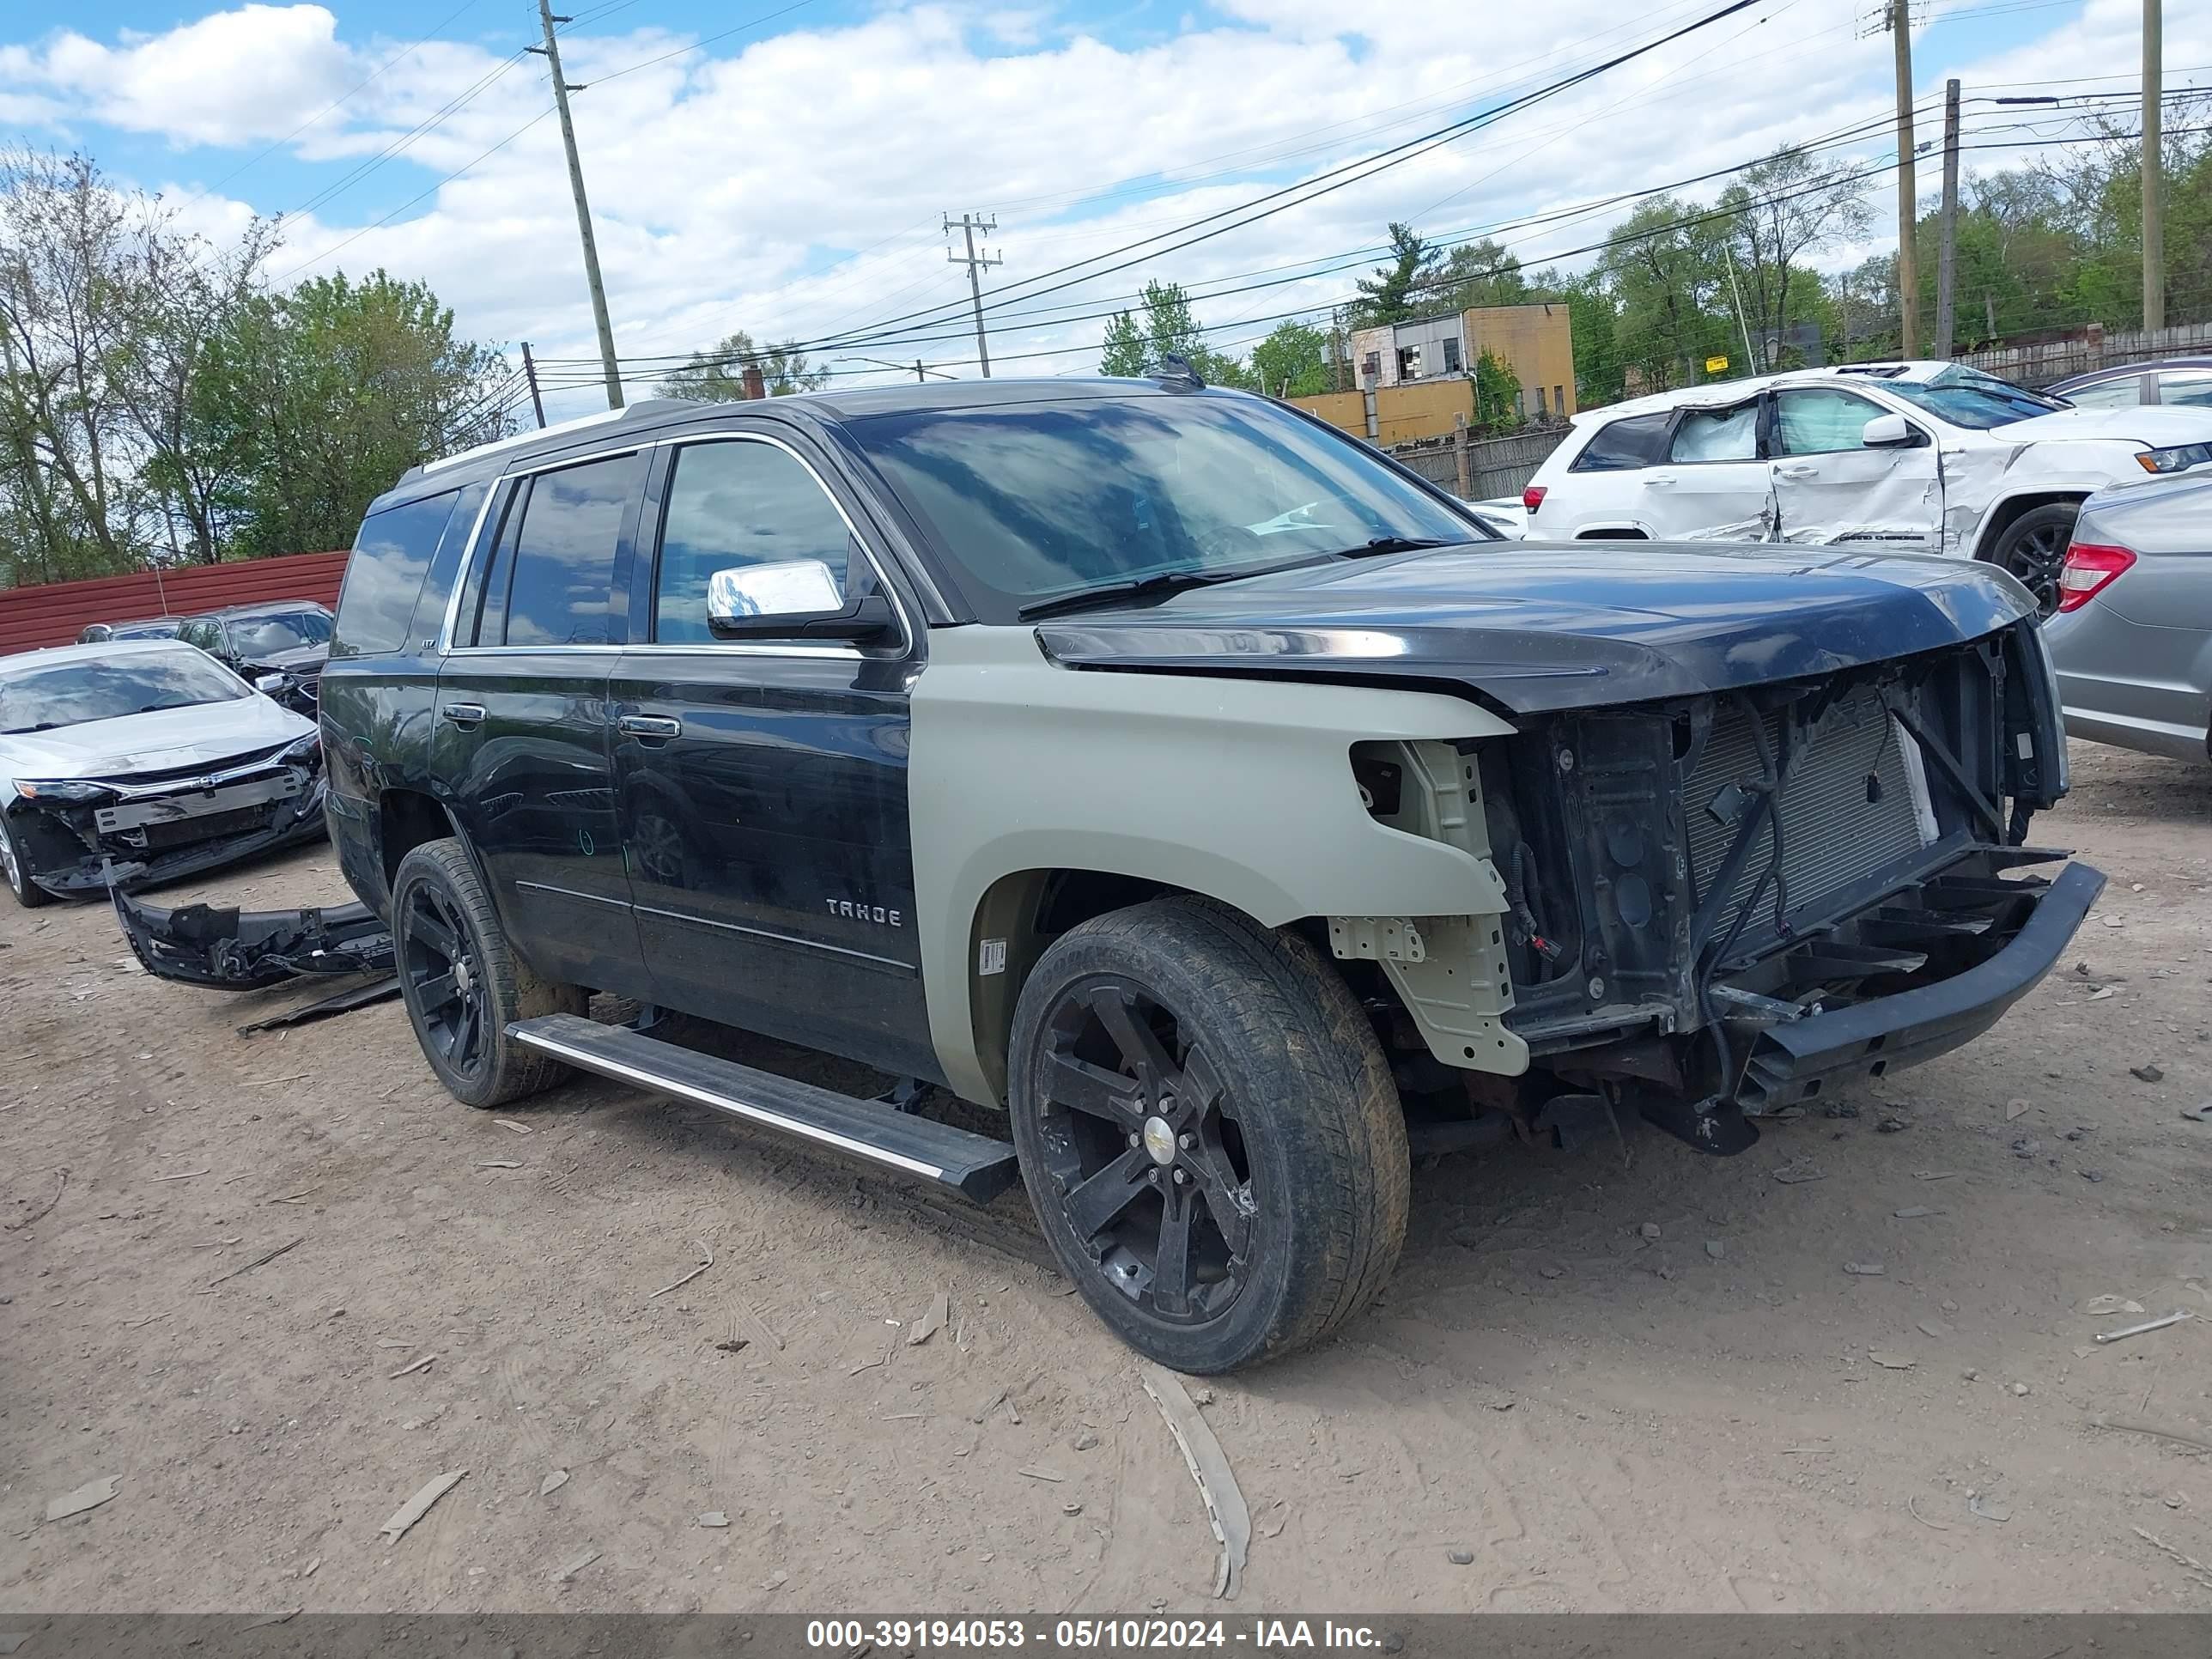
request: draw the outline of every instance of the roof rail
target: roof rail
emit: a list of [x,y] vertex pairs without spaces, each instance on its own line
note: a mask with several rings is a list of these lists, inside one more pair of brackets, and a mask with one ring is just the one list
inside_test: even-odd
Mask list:
[[407,476],[428,475],[462,462],[531,444],[561,434],[623,421],[648,411],[659,412],[678,400],[664,398],[646,400],[573,418],[475,446],[427,461]]

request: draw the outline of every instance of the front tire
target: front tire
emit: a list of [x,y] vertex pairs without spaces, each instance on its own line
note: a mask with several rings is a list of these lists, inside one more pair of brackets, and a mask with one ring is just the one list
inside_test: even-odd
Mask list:
[[32,879],[27,858],[9,825],[0,816],[0,872],[18,904],[27,908],[43,907],[54,902],[54,896]]
[[1315,1342],[1352,1318],[1389,1279],[1403,1243],[1411,1169],[1401,1110],[1387,1063],[1359,1003],[1311,945],[1206,900],[1158,899],[1084,923],[1059,938],[1036,965],[1017,1004],[1010,1066],[1012,1130],[1028,1192],[1054,1255],[1100,1319],[1139,1353],[1184,1373],[1220,1373]]
[[419,845],[404,855],[393,881],[392,915],[396,959],[409,1018],[426,1058],[451,1094],[468,1105],[488,1109],[539,1091],[566,1076],[568,1067],[507,1037],[510,1023],[557,1012],[583,1014],[588,1000],[584,989],[544,980],[513,955],[485,889],[458,839],[446,838]]
[[2019,516],[1999,534],[1990,546],[1987,559],[2015,577],[2034,595],[2042,617],[2054,614],[2057,600],[2057,579],[2080,509],[2078,503],[2063,502],[2038,507]]

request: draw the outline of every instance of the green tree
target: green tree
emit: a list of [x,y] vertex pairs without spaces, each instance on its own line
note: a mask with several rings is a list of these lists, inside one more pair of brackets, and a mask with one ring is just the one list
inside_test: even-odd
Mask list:
[[1721,225],[1693,204],[1664,194],[1641,204],[1613,229],[1595,269],[1615,305],[1615,350],[1624,374],[1632,369],[1646,391],[1693,384],[1703,379],[1702,361],[1712,355],[1741,358],[1741,350],[1730,350],[1736,332],[1726,292],[1727,277]]
[[1146,283],[1140,298],[1141,316],[1130,311],[1116,313],[1109,320],[1103,340],[1101,374],[1139,378],[1158,374],[1166,357],[1181,357],[1207,384],[1248,386],[1252,376],[1236,358],[1212,351],[1204,343],[1204,330],[1196,321],[1188,295],[1180,284],[1153,280]]
[[1411,297],[1411,312],[1416,317],[1449,315],[1472,307],[1525,304],[1537,298],[1517,257],[1487,237],[1456,246],[1423,281],[1425,285]]
[[455,337],[453,315],[422,283],[396,280],[380,270],[356,283],[342,274],[306,281],[285,294],[252,296],[208,343],[195,386],[186,442],[192,453],[226,478],[215,502],[230,554],[249,557],[349,546],[366,505],[412,465],[505,432],[507,419],[495,395],[507,372],[501,355]]
[[1523,422],[1519,408],[1522,384],[1510,364],[1486,349],[1479,356],[1474,374],[1475,390],[1476,424],[1491,431],[1505,432],[1516,429]]
[[1105,330],[1100,371],[1104,375],[1124,378],[1139,378],[1146,375],[1149,367],[1149,343],[1145,329],[1132,313],[1126,311],[1113,314]]
[[10,147],[0,151],[0,453],[9,464],[0,481],[0,523],[9,530],[10,581],[48,581],[129,569],[138,561],[141,538],[118,421],[116,362],[143,323],[142,298],[125,277],[137,202],[109,185],[89,157]]
[[795,340],[759,348],[747,331],[740,330],[724,337],[710,350],[698,352],[656,387],[657,396],[709,402],[744,401],[744,371],[749,367],[760,368],[768,395],[779,396],[819,390],[830,382],[830,368],[811,364]]
[[1389,228],[1393,261],[1388,265],[1376,268],[1370,276],[1358,279],[1356,285],[1362,297],[1351,307],[1351,326],[1365,327],[1407,320],[1416,316],[1415,296],[1433,273],[1437,253],[1406,223],[1393,222]]
[[1328,339],[1323,331],[1297,320],[1281,323],[1251,350],[1250,368],[1258,390],[1277,397],[1304,397],[1316,395],[1329,390]]
[[[1748,169],[1719,198],[1717,207],[1734,215],[1725,234],[1735,259],[1745,319],[1756,343],[1773,337],[1776,345],[1760,344],[1761,356],[1782,356],[1778,338],[1785,329],[1820,320],[1826,290],[1806,261],[1808,254],[1864,234],[1872,225],[1873,211],[1863,196],[1863,182],[1846,171],[1818,169],[1803,150],[1786,146]],[[1793,367],[1787,362],[1763,362],[1747,368]]]

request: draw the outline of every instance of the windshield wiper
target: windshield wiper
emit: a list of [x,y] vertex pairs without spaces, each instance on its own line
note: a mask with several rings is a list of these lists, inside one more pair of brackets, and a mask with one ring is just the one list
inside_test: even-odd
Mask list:
[[1452,540],[1438,538],[1414,538],[1382,534],[1355,546],[1337,550],[1334,556],[1352,557],[1420,550],[1461,544]]
[[1209,572],[1184,570],[1160,572],[1038,600],[1018,608],[1017,618],[1026,620],[1084,609],[1102,602],[1158,594],[1163,595],[1262,574],[1287,566],[1272,566]]

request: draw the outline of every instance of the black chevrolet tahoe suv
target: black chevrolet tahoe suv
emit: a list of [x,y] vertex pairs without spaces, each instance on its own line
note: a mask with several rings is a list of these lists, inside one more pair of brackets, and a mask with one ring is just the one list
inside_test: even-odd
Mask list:
[[[431,1066],[460,1101],[490,1108],[583,1069],[698,1103],[980,1200],[1021,1179],[1055,1255],[1104,1322],[1143,1352],[1183,1371],[1223,1370],[1313,1340],[1348,1319],[1391,1274],[1406,1223],[1411,1157],[1516,1134],[1574,1139],[1634,1111],[1706,1152],[1741,1151],[1761,1117],[1953,1048],[1986,1030],[2060,955],[2104,878],[2026,836],[2066,787],[2058,708],[2028,594],[1972,561],[1847,550],[1499,542],[1465,507],[1366,446],[1281,404],[1177,379],[877,388],[723,405],[655,402],[489,445],[413,471],[371,507],[352,557],[320,697],[332,833],[348,882],[390,931],[409,1016]],[[873,1067],[885,1092],[863,1099],[738,1065],[668,1036],[670,1010]],[[594,991],[644,1007],[623,1025],[586,1017]]]

